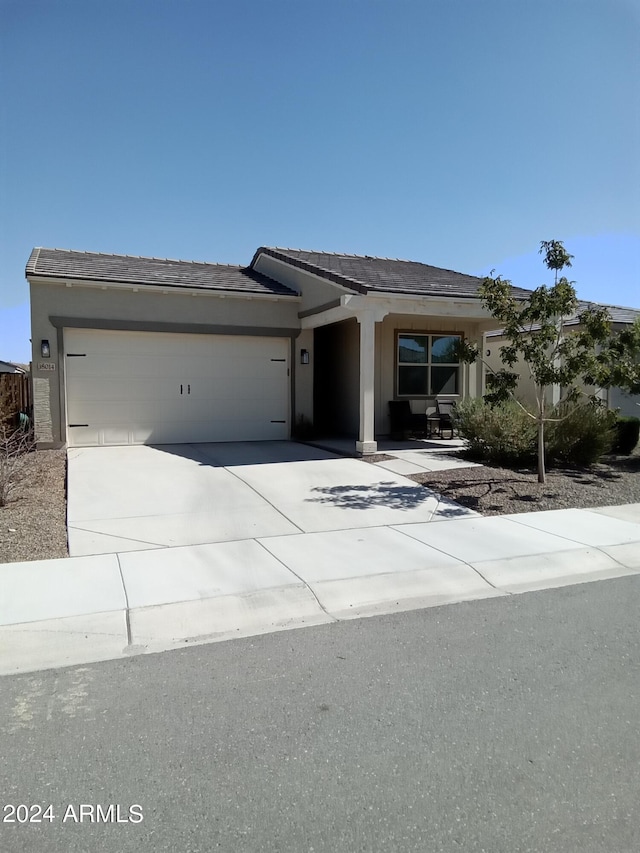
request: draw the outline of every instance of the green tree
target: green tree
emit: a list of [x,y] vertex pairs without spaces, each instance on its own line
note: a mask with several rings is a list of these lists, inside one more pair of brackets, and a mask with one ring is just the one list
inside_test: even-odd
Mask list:
[[[538,287],[526,300],[514,296],[510,281],[498,277],[486,276],[480,288],[480,295],[485,305],[501,326],[506,342],[501,351],[502,369],[488,374],[486,400],[491,403],[503,401],[511,397],[537,422],[538,482],[545,483],[545,424],[559,419],[548,406],[547,398],[549,389],[556,384],[563,389],[563,402],[576,399],[583,393],[583,385],[603,387],[618,385],[634,393],[640,388],[640,372],[638,361],[640,350],[640,322],[626,332],[612,333],[608,311],[603,307],[591,306],[577,315],[578,325],[570,330],[565,328],[565,321],[576,316],[579,304],[573,282],[558,274],[571,265],[572,256],[565,249],[560,240],[541,241],[540,253],[544,256],[545,267],[554,272],[554,285]],[[532,414],[515,398],[515,392],[519,378],[512,368],[521,361],[526,364],[535,386],[536,411]],[[464,343],[460,347],[460,359],[469,363],[479,357],[478,347]]]
[[589,370],[585,373],[585,377],[590,384],[605,387],[617,386],[622,388],[631,394],[640,394],[640,316],[627,328],[620,330],[617,334],[610,337],[597,353]]

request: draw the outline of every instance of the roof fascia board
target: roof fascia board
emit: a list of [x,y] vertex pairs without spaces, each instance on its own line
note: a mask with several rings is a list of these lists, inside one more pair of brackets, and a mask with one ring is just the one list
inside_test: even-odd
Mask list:
[[340,307],[342,304],[341,298],[339,298],[327,303],[323,303],[323,304],[310,309],[298,312],[298,317],[302,319],[325,312],[331,309]]
[[376,293],[370,293],[365,297],[354,296],[350,301],[362,301],[362,308],[370,307],[375,308],[379,306],[388,308],[388,313],[414,313],[420,315],[453,317],[476,320],[490,319],[489,312],[484,308],[480,299],[475,297],[463,297],[454,299],[440,296],[413,296],[406,294],[393,295]]
[[325,304],[309,311],[299,313],[302,329],[310,329],[348,319],[356,318],[359,322],[364,313],[369,312],[379,316],[380,320],[389,313],[389,307],[386,302],[366,296],[351,293],[342,295],[339,300]]
[[350,319],[356,318],[355,314],[343,305],[338,306],[300,319],[301,329],[303,330],[312,329]]
[[179,294],[195,296],[211,296],[221,298],[258,299],[273,301],[282,300],[300,302],[302,298],[296,294],[273,294],[250,291],[231,290],[210,287],[192,288],[181,285],[157,285],[142,283],[127,283],[98,280],[47,277],[43,276],[30,275],[26,277],[30,284],[41,284],[103,290],[111,289],[138,292],[153,292],[167,294]]

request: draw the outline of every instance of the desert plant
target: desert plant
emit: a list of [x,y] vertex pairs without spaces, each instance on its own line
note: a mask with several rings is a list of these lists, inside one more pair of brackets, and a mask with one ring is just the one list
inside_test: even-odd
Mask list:
[[4,427],[0,429],[0,507],[5,507],[25,477],[25,464],[27,455],[33,448],[33,438],[31,434],[20,429],[16,430],[9,430]]
[[615,425],[616,415],[601,404],[590,401],[584,404],[564,403],[554,409],[553,418],[548,425],[546,449],[548,461],[579,465],[591,465],[603,455],[610,452],[615,442],[616,434]]
[[629,455],[634,450],[638,443],[640,436],[640,418],[629,416],[618,416],[616,422],[616,438],[613,449],[616,454]]
[[455,425],[459,435],[468,441],[467,453],[474,458],[489,462],[511,464],[529,464],[535,459],[536,449],[536,424],[523,409],[520,405],[511,400],[500,403],[492,404],[481,399],[469,399],[462,402],[455,407],[453,414]]
[[[573,282],[557,275],[566,267],[571,267],[572,256],[565,249],[560,240],[541,241],[540,253],[544,256],[545,267],[554,273],[554,285],[536,288],[525,301],[514,295],[510,282],[499,277],[486,276],[479,290],[483,303],[502,327],[502,334],[506,341],[499,356],[506,368],[493,373],[486,397],[492,403],[514,398],[519,376],[513,369],[520,361],[526,365],[536,389],[536,411],[527,415],[537,423],[538,481],[545,483],[546,428],[556,420],[547,410],[547,393],[554,385],[565,389],[565,400],[577,399],[581,393],[581,385],[604,387],[618,386],[635,394],[640,387],[640,319],[624,332],[612,333],[609,315],[605,308],[593,306],[577,314],[579,305]],[[477,346],[462,341],[457,352],[461,361],[474,362],[480,354]],[[571,334],[564,334],[565,319],[577,317],[579,329]]]

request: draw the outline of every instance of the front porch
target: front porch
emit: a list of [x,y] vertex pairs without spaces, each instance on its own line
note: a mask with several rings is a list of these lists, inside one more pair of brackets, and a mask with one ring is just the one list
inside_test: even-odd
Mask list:
[[297,359],[296,396],[296,417],[312,424],[317,438],[340,441],[341,446],[358,455],[374,454],[380,451],[379,442],[391,436],[388,401],[408,401],[414,414],[423,414],[435,398],[454,402],[483,395],[483,372],[480,364],[461,364],[449,354],[456,339],[463,338],[475,342],[482,348],[483,334],[495,324],[476,299],[409,298],[401,296],[357,296],[343,295],[338,302],[301,317],[303,329],[297,343],[298,350],[306,353],[306,364]]

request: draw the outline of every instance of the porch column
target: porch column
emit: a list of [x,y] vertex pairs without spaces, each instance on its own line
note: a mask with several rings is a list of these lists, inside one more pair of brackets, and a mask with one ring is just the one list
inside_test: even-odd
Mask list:
[[482,360],[485,356],[485,350],[487,343],[483,333],[480,332],[470,336],[472,341],[478,345],[480,357],[474,362],[467,366],[467,371],[468,383],[466,391],[466,396],[473,398],[481,398],[485,392],[485,375],[485,368]]
[[360,328],[360,353],[359,398],[359,437],[356,443],[356,451],[362,455],[373,454],[377,452],[377,443],[375,439],[375,329],[376,323],[382,320],[388,311],[378,309],[358,312],[357,317]]

